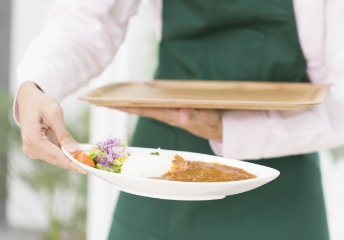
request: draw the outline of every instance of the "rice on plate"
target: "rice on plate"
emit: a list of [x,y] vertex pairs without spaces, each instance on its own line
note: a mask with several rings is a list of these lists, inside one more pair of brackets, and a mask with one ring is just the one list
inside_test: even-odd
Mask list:
[[124,174],[138,177],[149,178],[153,178],[162,176],[172,168],[172,162],[175,158],[175,154],[165,151],[158,149],[157,152],[146,151],[142,151],[138,153],[131,153],[122,166],[121,174]]

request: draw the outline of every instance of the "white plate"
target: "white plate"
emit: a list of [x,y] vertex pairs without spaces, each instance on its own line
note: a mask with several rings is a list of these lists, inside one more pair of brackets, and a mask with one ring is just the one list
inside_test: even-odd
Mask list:
[[[229,195],[233,195],[251,190],[261,186],[271,181],[280,175],[279,171],[271,168],[247,162],[235,160],[214,156],[196,153],[177,151],[170,151],[177,154],[187,160],[195,160],[207,162],[215,162],[235,167],[241,168],[258,176],[257,178],[245,180],[228,182],[211,182],[207,183],[193,182],[184,182],[150,179],[149,179],[108,172],[96,169],[83,164],[73,158],[73,156],[62,147],[63,152],[76,164],[90,173],[110,183],[115,185],[122,191],[133,194],[147,197],[172,200],[196,201],[201,200],[210,200],[221,199]],[[133,153],[144,150],[143,148],[129,147],[129,152],[133,154]],[[92,145],[88,144],[79,144],[80,149],[85,150],[90,149]],[[156,149],[151,149],[152,151],[156,151]]]

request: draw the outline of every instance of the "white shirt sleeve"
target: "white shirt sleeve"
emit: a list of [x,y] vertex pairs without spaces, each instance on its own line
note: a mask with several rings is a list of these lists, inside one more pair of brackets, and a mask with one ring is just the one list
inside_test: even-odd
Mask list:
[[[33,81],[48,95],[59,101],[69,93],[88,83],[89,80],[99,75],[110,62],[122,42],[124,38],[128,21],[132,15],[136,13],[140,0],[57,0],[46,17],[43,30],[34,40],[30,45],[19,65],[17,73],[18,89],[24,81]],[[15,100],[14,109],[14,115],[15,119],[19,124],[18,107]]]
[[344,29],[343,25],[344,19],[344,0],[339,0],[302,0],[294,1],[294,6],[301,46],[307,62],[307,71],[311,81],[315,84],[330,86],[328,95],[324,103],[305,111],[225,111],[222,118],[223,122],[223,141],[210,141],[213,150],[216,154],[235,159],[259,159],[314,152],[323,149],[335,147],[344,144]]

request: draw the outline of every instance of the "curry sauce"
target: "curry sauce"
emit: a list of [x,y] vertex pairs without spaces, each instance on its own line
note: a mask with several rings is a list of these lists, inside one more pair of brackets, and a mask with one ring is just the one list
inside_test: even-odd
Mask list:
[[186,161],[182,158],[177,155],[173,161],[173,165],[171,170],[162,176],[155,179],[175,181],[192,182],[225,182],[243,180],[250,179],[258,177],[240,168],[233,167],[222,164],[210,162],[194,161]]

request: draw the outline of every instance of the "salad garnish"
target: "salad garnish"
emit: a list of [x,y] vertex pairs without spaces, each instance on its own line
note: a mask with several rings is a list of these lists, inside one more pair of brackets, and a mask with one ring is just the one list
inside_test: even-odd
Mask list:
[[151,152],[150,155],[154,155],[159,156],[160,154],[160,148],[157,148],[159,149],[155,152]]
[[123,141],[118,138],[110,137],[109,138],[94,145],[92,149],[87,152],[89,157],[91,158],[95,165],[95,168],[109,172],[120,173],[123,162],[127,159],[129,155],[127,151],[127,144]]

